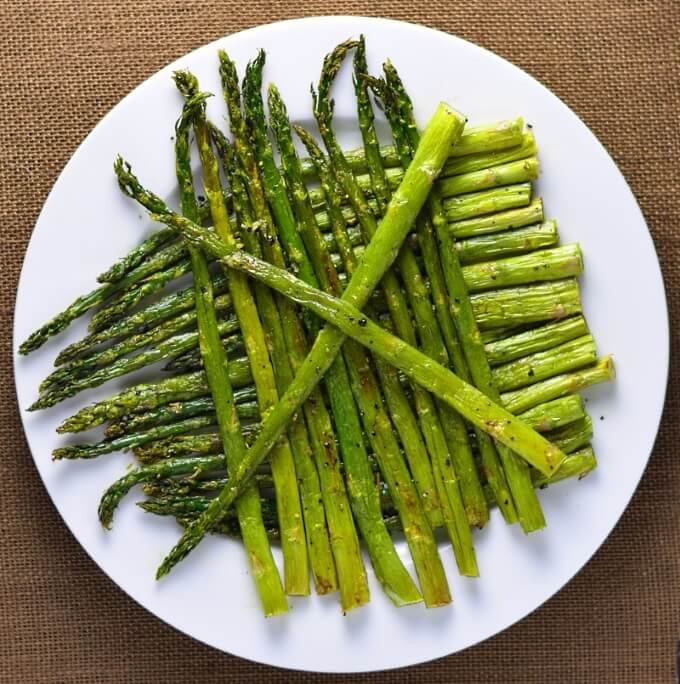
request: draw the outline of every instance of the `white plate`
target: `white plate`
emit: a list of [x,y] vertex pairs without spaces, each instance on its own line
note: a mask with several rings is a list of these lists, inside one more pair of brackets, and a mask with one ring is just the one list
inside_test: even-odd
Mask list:
[[[388,56],[400,70],[423,123],[443,98],[478,123],[522,115],[534,126],[543,170],[538,186],[550,217],[558,218],[563,242],[579,241],[584,247],[586,270],[581,280],[585,312],[602,353],[615,353],[618,381],[588,392],[590,410],[596,422],[594,445],[601,467],[584,481],[560,483],[541,494],[549,527],[526,538],[517,527],[505,526],[496,512],[487,528],[475,536],[482,579],[461,579],[455,570],[450,547],[441,547],[454,596],[453,606],[428,611],[419,606],[395,610],[373,580],[371,604],[343,618],[334,597],[293,600],[289,616],[264,621],[239,544],[211,537],[159,584],[153,579],[157,565],[179,536],[175,522],[146,515],[133,505],[141,494],[131,493],[117,512],[112,533],[102,531],[95,512],[102,489],[122,474],[132,458],[118,453],[87,462],[50,462],[50,451],[63,441],[53,431],[60,420],[84,404],[114,393],[116,383],[90,391],[44,413],[23,413],[25,431],[40,474],[63,519],[94,561],[135,600],[176,628],[219,649],[262,663],[305,670],[351,672],[408,666],[458,651],[500,632],[534,610],[572,578],[606,538],[628,504],[648,460],[661,415],[667,374],[668,330],[663,284],[652,241],[634,197],[607,152],[575,114],[538,82],[500,57],[455,37],[414,25],[379,19],[329,17],[289,21],[248,30],[199,49],[158,72],[130,94],[100,122],[72,157],[48,197],[31,239],[20,280],[15,317],[15,344],[94,283],[94,276],[134,245],[150,226],[137,207],[118,191],[111,168],[115,153],[122,152],[145,183],[162,195],[173,196],[173,125],[182,104],[169,77],[174,69],[189,67],[200,77],[203,88],[220,93],[215,50],[225,48],[242,68],[260,46],[267,50],[266,79],[277,82],[295,120],[311,125],[309,85],[317,80],[323,55],[344,38],[366,34],[370,67],[375,73]],[[19,404],[25,408],[35,399],[37,384],[48,372],[56,350],[85,332],[81,321],[37,353],[15,363]],[[345,145],[359,141],[350,124],[355,116],[349,71],[344,69],[335,89],[338,125]],[[220,96],[210,100],[209,113],[217,119],[225,112]]]

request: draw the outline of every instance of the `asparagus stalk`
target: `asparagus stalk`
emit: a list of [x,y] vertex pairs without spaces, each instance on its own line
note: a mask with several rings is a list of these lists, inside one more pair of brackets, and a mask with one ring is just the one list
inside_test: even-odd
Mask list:
[[[587,446],[572,453],[568,454],[560,468],[551,478],[547,478],[536,471],[532,471],[532,482],[536,488],[543,489],[548,486],[567,479],[576,478],[581,479],[597,467],[597,462],[592,447]],[[178,523],[185,525],[209,505],[209,499],[189,498],[185,496],[167,502],[163,500],[146,501],[139,504],[145,510],[161,515],[172,515],[174,511],[182,511],[185,517],[178,517]],[[225,534],[232,537],[239,537],[239,531],[232,515],[228,512],[222,520],[213,528],[213,532]],[[401,524],[397,516],[385,513],[384,522],[387,528],[396,532],[401,530]],[[271,526],[267,530],[269,537],[274,540],[279,538],[279,532],[272,517]],[[489,507],[496,504],[492,489],[487,485],[484,490]],[[220,486],[224,481],[215,481]]]
[[[583,443],[587,442],[592,434],[592,423],[582,420],[587,418],[581,397],[575,393],[537,406],[519,415],[520,419],[537,431],[545,433],[550,440],[560,440],[567,453],[575,444],[578,449]],[[159,458],[174,458],[191,454],[213,454],[219,452],[221,445],[217,433],[181,436],[148,444],[134,449],[139,459],[150,462]],[[194,477],[179,481],[169,481],[164,491],[176,494],[185,494],[194,491],[220,491],[225,485],[227,480],[198,480]],[[578,427],[570,433],[559,432],[558,429],[576,422],[581,421]],[[256,476],[258,482],[265,484],[270,476],[265,473]],[[533,471],[532,477],[535,481],[537,473]],[[153,486],[148,492],[153,495]]]
[[90,459],[105,454],[123,450],[157,440],[214,425],[214,417],[210,415],[200,415],[171,423],[153,427],[138,433],[129,433],[113,439],[108,439],[98,443],[70,445],[53,450],[53,460],[70,459]]
[[585,320],[582,316],[574,316],[565,320],[547,324],[500,339],[485,344],[485,351],[490,365],[495,366],[510,362],[538,352],[542,352],[589,333]]
[[[287,594],[305,595],[309,593],[309,570],[307,561],[306,540],[292,447],[287,437],[283,437],[272,449],[271,461],[276,490],[284,566],[284,583]],[[261,413],[266,413],[278,400],[276,381],[260,316],[269,327],[270,335],[274,335],[273,327],[280,323],[271,293],[256,286],[255,297],[244,275],[229,272],[229,288],[235,312],[240,324],[258,396]],[[218,163],[213,153],[204,109],[198,109],[192,122],[202,168],[204,188],[215,230],[229,249],[237,249],[221,187]],[[191,89],[198,91],[198,85],[190,74],[184,72],[184,92]],[[272,355],[277,365],[287,362],[287,356],[274,347],[272,343]],[[239,462],[230,467],[230,473],[244,461],[239,453]],[[334,576],[328,579],[334,583]]]
[[[462,348],[473,382],[491,401],[498,402],[500,398],[497,387],[493,383],[489,367],[479,335],[479,331],[453,240],[446,226],[441,199],[445,191],[435,188],[429,200],[429,210],[439,243],[444,277],[448,288],[452,313]],[[526,533],[545,527],[545,522],[541,508],[531,483],[528,466],[506,443],[499,443],[497,447],[500,459],[522,528]],[[402,116],[406,122],[406,129],[413,146],[418,143],[419,135],[415,122],[411,102],[394,67],[388,62],[384,67],[386,79],[399,102]],[[507,164],[502,174],[499,167],[495,167],[496,174],[493,178],[494,185],[533,179],[538,171],[536,159]],[[499,501],[506,495],[495,476],[489,479]],[[480,171],[479,184],[474,188],[487,187],[484,175]],[[451,186],[463,176],[446,181]],[[526,177],[521,178],[521,173],[527,173]]]
[[[468,456],[469,471],[474,472],[474,463],[467,439],[466,428],[460,416],[441,402],[436,407],[430,397],[419,388],[415,388],[414,395],[425,438],[429,443],[435,477],[440,489],[440,497],[445,503],[447,524],[459,569],[463,574],[478,575],[478,571],[466,509],[454,462],[459,466],[461,452]],[[412,250],[405,244],[400,251],[396,261],[415,320],[415,329],[409,319],[406,301],[396,295],[400,291],[398,280],[391,274],[383,280],[383,289],[389,290],[388,303],[399,336],[413,346],[416,346],[416,329],[423,351],[440,364],[448,365],[448,355],[427,289]],[[358,118],[365,149],[369,172],[379,207],[383,212],[391,196],[380,157],[378,140],[374,125],[374,116],[365,79],[368,75],[365,57],[365,42],[362,36],[356,49],[354,59],[354,81],[358,110]],[[346,164],[331,129],[331,114],[328,89],[332,81],[332,75],[327,85],[320,83],[316,108],[321,132],[335,166]],[[378,227],[362,209],[363,195],[352,187],[352,175],[341,170],[339,174],[359,216],[364,216],[361,225],[368,242]],[[487,508],[483,505],[481,511],[474,511],[473,520],[484,522]],[[483,504],[481,488],[479,488],[479,502]]]
[[[192,286],[170,294],[138,311],[121,318],[97,333],[91,333],[84,338],[64,348],[55,359],[55,365],[60,365],[71,362],[89,354],[99,345],[117,338],[125,338],[147,332],[159,325],[168,324],[170,320],[194,309],[194,291]],[[226,279],[221,274],[213,279],[213,290],[216,296],[215,306],[226,310],[231,308],[231,302],[229,296],[224,294],[227,288]]]
[[[198,413],[214,413],[214,406],[210,397],[204,397],[198,399],[175,403],[160,407],[149,412],[124,417],[118,422],[112,423],[106,431],[107,437],[112,438],[128,434],[143,427],[177,417],[183,418],[192,416],[194,411]],[[539,432],[546,432],[584,416],[582,402],[579,395],[573,394],[537,406],[519,415],[523,421]],[[135,453],[140,459],[147,453],[152,454],[156,457],[164,455],[164,449],[175,449],[172,455],[176,456],[181,454],[177,450],[178,440],[168,439],[146,444],[135,448]],[[254,395],[249,387],[246,391],[238,390],[235,394],[239,417],[257,419],[260,414],[255,404],[246,400]],[[185,441],[183,454],[198,451],[205,453],[213,453],[220,447],[213,438],[203,440],[201,436],[197,436],[194,442],[192,437],[181,437]]]
[[[556,221],[547,221],[543,223],[507,231],[489,236],[483,235],[471,238],[459,240],[455,244],[461,264],[465,266],[476,262],[493,262],[494,260],[525,253],[531,253],[541,248],[555,246],[559,240]],[[464,275],[470,291],[479,291],[479,285],[473,281],[474,269],[464,269]],[[540,279],[540,274],[534,273],[534,279]]]
[[[71,322],[116,293],[121,292],[140,280],[160,270],[158,259],[165,259],[167,249],[172,248],[173,254],[175,245],[167,245],[169,234],[161,231],[146,239],[121,260],[98,278],[103,285],[73,302],[64,312],[60,313],[30,336],[20,347],[20,353],[26,354],[40,347],[50,337],[64,330]],[[472,154],[503,149],[505,145],[516,147],[522,139],[521,119],[513,121],[466,131],[462,136],[461,141],[451,152],[455,156]],[[129,305],[131,299],[127,299],[125,304],[98,316],[92,324],[93,329],[102,330],[106,323],[115,320]],[[135,287],[131,298],[139,299],[161,289],[168,281],[163,282],[154,276],[141,292]],[[348,159],[356,171],[365,169],[362,150],[355,155],[348,153]],[[506,195],[496,206],[514,206],[511,198]],[[505,195],[505,188],[502,192],[492,191],[485,203],[495,202],[490,198]],[[303,170],[307,175],[313,167],[313,162],[303,162]],[[189,263],[185,260],[179,269],[184,273],[188,271]],[[493,164],[493,158],[488,158],[477,163]],[[203,219],[208,207],[202,207],[200,218]],[[398,174],[393,182],[398,182]],[[528,184],[523,192],[528,191]],[[453,211],[452,216],[458,215]]]
[[172,240],[176,239],[176,236],[172,230],[168,229],[164,229],[155,231],[147,238],[134,248],[126,255],[97,277],[97,281],[101,283],[112,283],[120,280],[131,271],[145,261],[146,258],[157,252],[159,248]]
[[114,482],[104,493],[99,504],[98,513],[101,524],[108,530],[111,526],[114,513],[116,508],[124,496],[136,485],[182,475],[217,472],[224,470],[224,456],[220,454],[204,457],[196,457],[169,459],[163,460],[157,463],[136,468],[128,471],[125,475]]
[[[145,347],[157,345],[167,339],[182,332],[187,328],[196,324],[196,309],[180,315],[148,331],[133,335],[109,347],[72,361],[59,367],[42,381],[39,387],[41,393],[53,388],[94,372],[113,363],[122,357]],[[237,320],[230,316],[222,327],[222,334],[228,334],[238,331]]]
[[[134,356],[121,358],[109,365],[98,369],[89,375],[79,378],[71,379],[67,384],[48,389],[27,409],[31,411],[49,407],[84,390],[98,386],[112,379],[134,371],[168,357],[174,356],[194,347],[198,344],[198,332],[187,332],[175,336],[158,344],[156,347],[145,350]],[[238,359],[230,365],[229,372],[232,383],[240,386],[250,380],[250,370],[247,359]],[[231,325],[230,321],[221,321],[218,325],[218,329],[221,335],[226,333]]]
[[[498,328],[500,334],[493,336],[501,339],[508,335],[505,331],[508,325],[517,326],[539,322],[558,321],[581,312],[578,286],[574,280],[566,279],[562,281],[548,282],[535,285],[471,294],[472,305],[478,325],[483,334],[490,329]],[[178,335],[163,342],[156,348],[145,351],[133,357],[122,358],[112,364],[93,373],[42,395],[29,410],[35,410],[53,405],[88,388],[100,385],[107,381],[169,357],[176,357],[188,350],[196,349],[198,341],[197,332]],[[250,379],[248,364],[244,358],[233,363],[235,376],[231,380],[241,385]],[[230,348],[237,349],[241,339],[232,337],[229,342]],[[224,332],[228,330],[230,324],[224,324]],[[175,370],[182,370],[179,365]]]
[[560,280],[566,277],[576,276],[582,272],[583,264],[579,244],[571,244],[545,250],[540,250],[528,254],[475,264],[464,267],[461,274],[464,281],[475,280],[476,290],[501,288],[526,284],[538,281]]
[[[534,470],[530,471],[534,488],[543,489],[553,484],[567,479],[576,478],[581,479],[597,467],[597,462],[593,450],[589,445],[583,448],[568,454],[557,472],[549,478]],[[490,505],[495,503],[493,492],[490,487],[486,486],[484,490]]]
[[[205,492],[214,492],[223,486],[226,480],[198,480],[190,478],[182,480],[167,480],[160,483],[144,486],[145,493],[156,498],[138,503],[144,510],[160,515],[169,515],[192,518],[206,509],[210,502],[208,497],[195,495]],[[588,445],[568,454],[557,472],[550,479],[533,469],[531,473],[533,483],[536,488],[543,489],[558,482],[573,478],[581,479],[597,467],[597,463],[592,447]],[[271,539],[279,539],[271,500],[263,496],[262,503],[266,510],[273,511],[267,516],[268,532]],[[385,525],[391,530],[400,531],[401,527],[398,517],[389,513],[390,502],[388,497],[383,499]],[[483,489],[489,506],[497,505],[492,491],[488,484]],[[232,524],[229,528],[229,535],[238,537],[238,527]],[[228,511],[222,521],[234,522],[234,514]],[[269,476],[258,476],[258,480],[265,479]],[[220,531],[216,526],[215,531]]]
[[[392,426],[383,406],[377,382],[370,368],[368,357],[355,343],[348,343],[343,350],[351,378],[346,381],[347,403],[352,403],[352,389],[377,461],[391,490],[396,492],[395,498],[419,579],[432,563],[436,569],[439,562],[435,543],[416,491],[392,433]],[[310,260],[315,272],[314,282],[320,282],[326,291],[340,293],[342,288],[327,250],[316,225],[302,177],[299,160],[295,152],[285,107],[275,87],[269,86],[269,102],[272,126],[281,154],[283,168],[299,221],[300,233],[310,256]],[[434,605],[434,601],[440,601],[442,592],[428,577],[420,581],[426,605]],[[372,514],[381,517],[379,498],[374,494],[371,500]],[[335,220],[335,205],[329,204],[331,219]],[[416,538],[413,533],[417,526],[420,531],[420,538]],[[373,478],[368,467],[368,479]]]
[[586,415],[582,398],[577,393],[556,399],[534,407],[522,413],[517,417],[539,432],[546,433],[585,417]]
[[216,432],[181,435],[169,440],[160,440],[148,443],[135,448],[134,453],[138,460],[143,463],[151,463],[161,459],[182,457],[194,454],[199,454],[203,455],[219,453],[221,449],[221,442]]
[[[438,317],[455,372],[465,381],[470,383],[472,379],[466,358],[463,353],[458,334],[453,323],[446,281],[434,233],[434,226],[432,221],[421,215],[418,226],[418,237],[430,278]],[[517,515],[505,475],[501,467],[493,442],[487,434],[478,428],[475,431],[478,446],[481,454],[481,465],[488,481],[493,484],[502,513],[508,524],[517,521]],[[384,80],[371,79],[373,90],[382,101],[398,147],[401,151],[405,164],[409,162],[413,142],[410,138],[407,127],[408,121],[400,111],[400,105],[394,88],[390,88]],[[476,473],[476,469],[469,466],[469,456],[463,461],[459,455],[455,469],[469,479]],[[464,454],[468,451],[462,449],[465,445],[465,432],[462,437],[455,441],[460,445],[455,451]],[[441,212],[431,213],[434,221],[442,219]],[[476,501],[483,496],[475,486]],[[478,479],[472,481],[477,486]],[[476,504],[479,510],[485,509]]]
[[519,144],[499,150],[488,151],[461,157],[449,158],[442,171],[442,178],[474,172],[533,157],[538,153],[535,138],[531,130],[522,134]]
[[589,443],[593,435],[593,430],[592,419],[587,414],[584,418],[566,425],[556,430],[551,433],[551,439],[562,449],[564,453],[569,453],[581,448]]
[[598,359],[594,365],[580,370],[555,376],[524,388],[503,393],[501,397],[504,407],[513,412],[519,412],[527,410],[537,405],[578,391],[594,384],[614,379],[615,373],[613,359],[609,355]]
[[[140,383],[124,390],[118,394],[81,409],[74,415],[66,419],[57,429],[58,433],[77,432],[91,429],[109,420],[115,420],[131,413],[153,410],[168,403],[187,400],[206,395],[209,391],[205,374],[199,372],[169,378],[151,383]],[[230,368],[230,380],[233,386],[244,387],[250,380],[250,370],[246,361],[243,365],[240,381],[233,372],[233,363]]]
[[470,220],[476,217],[481,217],[516,208],[526,207],[530,205],[532,192],[531,183],[526,182],[469,193],[454,197],[450,197],[444,201],[443,206],[447,220],[455,225],[451,231],[456,232],[455,224],[466,220]]
[[[208,387],[203,373],[191,373],[148,384],[142,383],[98,403],[85,407],[69,418],[58,428],[58,432],[78,432],[90,429],[108,420],[114,420],[130,413],[149,411],[164,404],[205,396],[208,392]],[[518,334],[517,339],[522,336],[524,340],[519,342],[517,355],[511,354],[506,360],[502,355],[497,358],[509,361],[525,353],[522,349],[529,353],[551,347],[551,333],[548,329],[556,329],[556,340],[558,333],[558,326],[566,326],[567,330],[571,329],[575,321],[574,334],[578,336],[584,322],[575,317]],[[531,407],[562,395],[548,396],[544,399],[532,399],[535,391],[529,386],[510,394],[517,399],[512,399],[512,404],[519,399]],[[240,375],[233,372],[233,361],[230,376],[232,385],[242,387],[250,382],[250,373],[247,362],[242,361]],[[611,369],[606,370],[609,363],[604,364],[605,370],[604,375],[597,375],[583,386],[610,379]],[[530,336],[535,333],[540,340],[544,329],[547,342],[543,341],[540,347],[523,346],[530,345]],[[563,380],[569,388],[572,375],[566,374]],[[485,349],[489,349],[493,343],[487,343]],[[496,344],[502,344],[504,337]]]
[[[381,516],[379,501],[363,444],[359,420],[346,370],[339,356],[331,367],[328,382],[331,401],[335,413],[350,489],[353,510],[361,531],[368,544],[369,553],[378,578],[392,600],[399,605],[421,601],[421,596],[397,555]],[[273,152],[266,134],[266,123],[261,93],[261,77],[264,55],[261,51],[260,56],[249,68],[244,87],[244,98],[258,157],[263,173],[264,186],[292,267],[308,283],[318,287],[318,281],[310,258],[298,232],[298,226],[286,192],[284,181],[274,161]],[[304,359],[303,353],[298,360],[296,371]],[[269,259],[276,265],[282,265],[281,257],[276,261]],[[375,455],[381,455],[378,447]]]
[[587,334],[545,351],[538,352],[497,367],[492,370],[492,379],[499,391],[507,391],[531,384],[563,373],[590,365],[596,361],[597,357],[595,342],[591,335]]
[[[159,407],[149,412],[126,415],[110,423],[105,430],[105,437],[114,438],[149,426],[169,423],[179,419],[205,414],[215,415],[215,406],[210,395],[182,402],[174,402]],[[256,401],[256,394],[251,387],[234,391],[234,399],[237,405],[237,411],[240,419],[257,419],[261,416]]]
[[[41,392],[68,379],[74,374],[84,375],[86,371],[112,363],[116,359],[146,345],[152,345],[195,323],[195,311],[191,310],[180,313],[173,318],[168,318],[169,308],[175,300],[179,303],[178,310],[185,309],[186,294],[180,299],[170,294],[171,303],[160,302],[158,306],[151,304],[148,318],[144,315],[146,310],[139,312],[103,331],[105,337],[99,337],[101,333],[89,337],[69,349],[66,357],[78,356],[52,374],[41,385]],[[580,268],[580,261],[575,247],[569,246],[556,252],[546,251],[526,259],[514,261],[508,260],[498,264],[500,274],[496,276],[495,264],[464,268],[463,274],[470,291],[475,292],[487,288],[490,280],[497,286],[530,282],[534,279],[544,280],[577,272]],[[528,251],[540,246],[549,246],[558,240],[553,221],[541,225],[507,232],[498,240],[482,237],[456,243],[461,263],[471,260],[512,255],[517,251]],[[83,354],[86,348],[134,326],[138,327],[142,321],[142,330],[106,349],[88,354]],[[172,361],[166,366],[167,370],[201,368],[200,356],[197,349]],[[228,294],[222,294],[215,298],[215,308],[220,311],[230,311],[231,300]],[[157,312],[161,313],[165,319],[150,329],[145,329],[156,320]],[[226,285],[220,277],[216,282],[216,292],[220,292]],[[358,237],[355,233],[352,237],[352,244],[357,243]],[[232,317],[233,329],[237,330],[237,321]],[[433,277],[431,284],[432,290],[437,288]],[[574,261],[570,257],[570,251],[574,251]],[[67,360],[60,355],[56,361]],[[424,262],[429,266],[428,260],[424,258]],[[541,266],[537,272],[535,265]]]
[[[205,478],[189,476],[178,478],[173,478],[144,484],[142,488],[145,495],[153,498],[157,501],[166,497],[185,497],[197,494],[212,494],[222,489],[226,481],[226,477],[217,477],[214,473]],[[264,507],[264,502],[273,501],[273,481],[270,473],[261,472],[257,474],[254,478],[261,490],[261,501]],[[232,518],[235,511],[228,511],[227,515]],[[274,508],[272,519],[277,516]]]
[[[493,233],[498,233],[508,229],[517,228],[542,222],[544,218],[543,201],[538,197],[525,206],[514,209],[509,209],[488,214],[480,215],[465,219],[451,221],[449,229],[456,239],[476,237]],[[449,205],[453,202],[449,200]]]
[[[446,151],[460,134],[462,119],[446,106],[441,105],[427,128],[413,164],[406,173],[400,190],[395,194],[380,230],[367,249],[363,260],[343,295],[352,303],[363,306],[374,288],[394,259],[397,251],[415,217],[422,206],[436,176],[443,165]],[[278,438],[290,418],[304,401],[336,356],[345,336],[326,325],[320,333],[301,370],[279,404],[269,415],[256,442],[250,450],[250,464],[232,479],[232,486],[226,487],[193,528],[187,532],[161,565],[160,574],[165,574],[195,546],[210,527],[229,507],[252,471],[265,456]]]
[[534,285],[508,288],[486,293],[471,294],[470,298],[476,322],[480,330],[492,328],[542,322],[557,321],[582,312],[578,286],[575,280],[570,278],[561,280]]

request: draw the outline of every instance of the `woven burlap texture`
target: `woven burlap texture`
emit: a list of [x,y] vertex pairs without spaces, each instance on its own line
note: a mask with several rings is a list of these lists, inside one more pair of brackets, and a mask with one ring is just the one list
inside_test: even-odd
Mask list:
[[[0,170],[3,223],[3,277],[0,283],[2,359],[0,394],[2,532],[0,536],[0,679],[4,682],[313,682],[321,676],[270,669],[219,653],[174,631],[134,603],[93,564],[62,523],[42,486],[25,443],[17,412],[11,365],[11,332],[16,286],[27,241],[42,204],[63,165],[94,125],[123,95],[162,66],[199,45],[247,27],[301,15],[292,2],[255,0],[243,5],[232,0],[104,2],[28,1],[2,2],[0,145],[5,154]],[[677,172],[680,155],[680,4],[675,0],[652,2],[647,0],[514,3],[498,0],[425,5],[393,0],[366,3],[344,0],[310,1],[303,14],[371,14],[418,22],[454,33],[497,52],[537,77],[567,102],[596,133],[622,169],[640,203],[657,246],[666,281],[672,329],[680,316],[680,183]],[[673,682],[676,641],[680,636],[680,458],[680,368],[672,363],[665,415],[650,465],[631,504],[612,535],[583,571],[547,604],[504,633],[468,651],[432,663],[395,672],[326,680],[362,682],[627,682]]]

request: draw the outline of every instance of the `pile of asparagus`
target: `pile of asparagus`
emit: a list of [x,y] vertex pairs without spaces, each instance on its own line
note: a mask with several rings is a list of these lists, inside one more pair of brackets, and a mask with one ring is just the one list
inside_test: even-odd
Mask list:
[[[174,517],[185,531],[157,572],[162,577],[211,531],[242,539],[266,616],[287,611],[286,595],[308,595],[310,571],[317,593],[339,592],[344,612],[369,601],[362,540],[377,578],[394,604],[444,605],[452,600],[434,531],[441,527],[448,537],[461,575],[479,575],[471,529],[488,523],[490,507],[497,505],[505,521],[531,533],[546,526],[536,490],[556,480],[586,475],[597,464],[591,446],[592,424],[577,390],[613,377],[612,358],[599,356],[582,314],[577,278],[583,267],[579,245],[560,245],[555,220],[545,220],[543,202],[531,193],[538,170],[536,141],[521,119],[473,128],[457,113],[441,103],[422,133],[417,128],[410,99],[394,66],[387,62],[380,78],[368,75],[364,40],[342,42],[325,58],[312,106],[325,152],[309,132],[291,123],[276,85],[267,85],[268,116],[262,94],[264,51],[248,64],[241,87],[233,60],[220,51],[219,68],[229,116],[230,138],[206,118],[205,98],[193,73],[175,72],[174,81],[185,102],[175,129],[176,174],[180,195],[179,212],[143,186],[123,158],[114,162],[120,188],[163,226],[98,278],[100,284],[34,333],[19,348],[27,354],[92,309],[88,336],[62,349],[31,410],[47,408],[78,393],[162,360],[168,375],[156,381],[132,384],[119,394],[83,408],[57,428],[60,433],[78,433],[105,424],[103,441],[56,448],[54,459],[80,459],[131,449],[141,463],[106,490],[98,510],[102,524],[109,528],[117,504],[135,485],[143,484],[145,512]],[[332,84],[345,58],[351,53],[361,150],[342,151],[333,128]],[[406,570],[395,549],[393,533],[402,534],[413,558],[417,584]],[[384,112],[394,141],[383,146],[375,132],[374,105]],[[203,179],[202,195],[195,188],[191,164],[194,139]],[[282,548],[283,581],[271,555],[272,539]],[[193,284],[179,290],[177,280],[191,272]],[[299,156],[295,137],[308,152]]]

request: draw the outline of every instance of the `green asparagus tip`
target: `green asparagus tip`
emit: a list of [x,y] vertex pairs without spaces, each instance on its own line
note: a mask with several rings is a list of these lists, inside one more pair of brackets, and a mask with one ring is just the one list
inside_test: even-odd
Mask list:
[[[196,92],[187,99],[175,126],[176,133],[178,136],[185,132],[190,125],[192,125],[196,117],[204,112],[205,101],[214,94],[207,92]],[[181,87],[179,92],[182,92]]]
[[54,449],[52,453],[52,460],[54,461],[66,459],[73,460],[81,457],[81,450],[78,444],[74,446],[70,446],[58,448]]
[[199,93],[199,88],[198,79],[188,70],[178,70],[173,73],[172,77],[178,90],[185,99],[190,99]]

